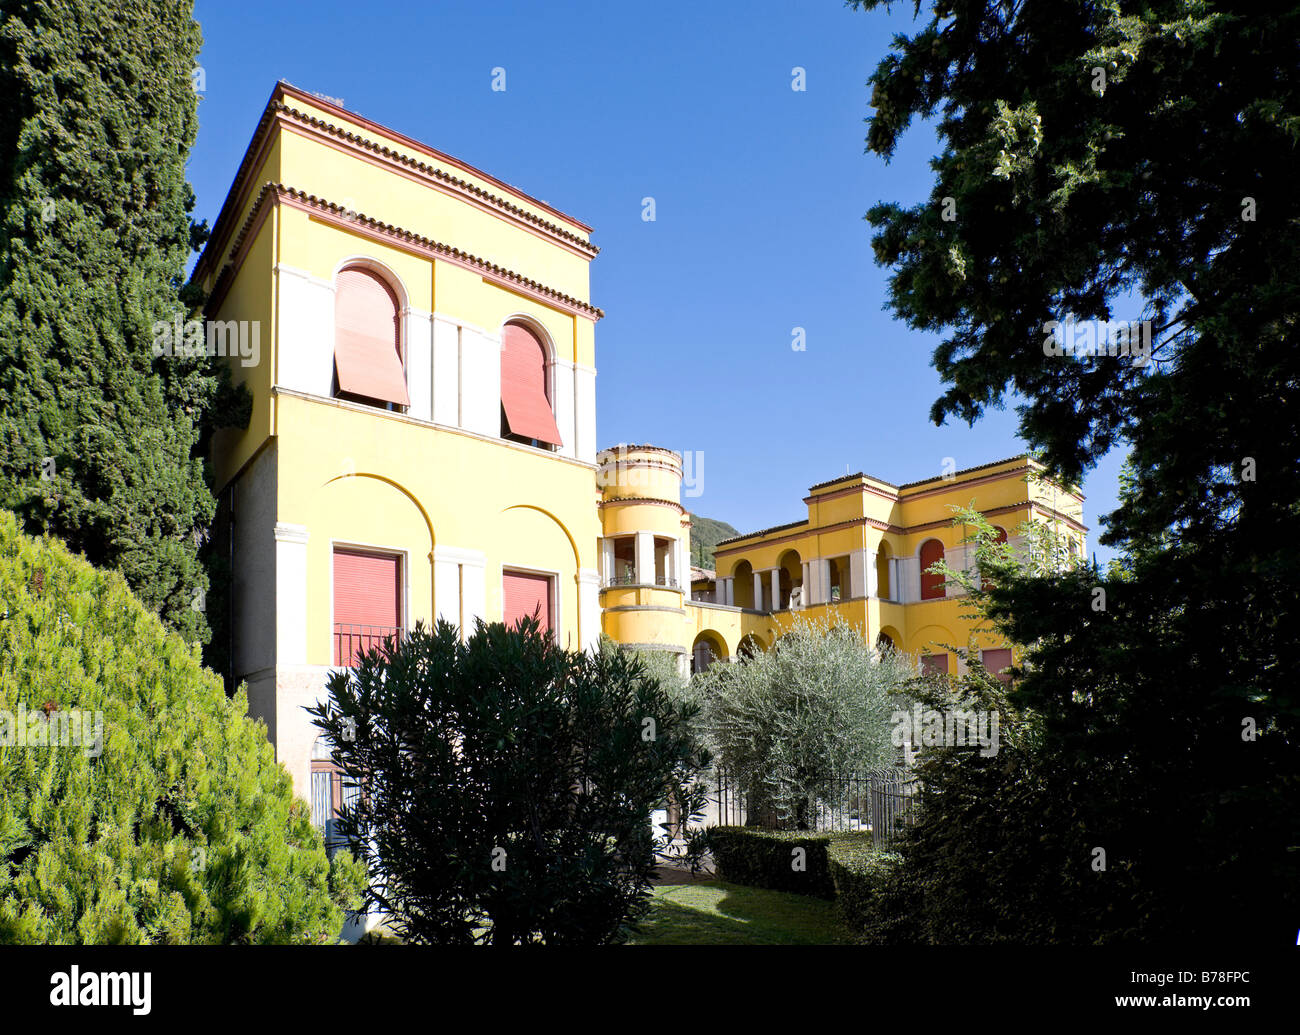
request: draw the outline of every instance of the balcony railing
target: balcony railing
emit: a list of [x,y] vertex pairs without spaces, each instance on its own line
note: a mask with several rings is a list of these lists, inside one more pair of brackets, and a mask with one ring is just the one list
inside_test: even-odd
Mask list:
[[603,584],[607,587],[646,585],[651,585],[673,589],[679,588],[678,580],[673,576],[659,575],[655,576],[653,582],[648,582],[640,579],[634,570],[628,570],[618,574],[608,576]]
[[404,631],[401,627],[339,623],[334,624],[334,664],[338,666],[355,667],[360,656],[367,651],[380,647],[390,637],[401,639],[404,635]]

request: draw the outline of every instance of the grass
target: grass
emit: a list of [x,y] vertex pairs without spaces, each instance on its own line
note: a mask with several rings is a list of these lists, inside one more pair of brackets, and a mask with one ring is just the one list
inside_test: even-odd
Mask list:
[[655,887],[650,911],[631,943],[641,945],[676,945],[699,944],[726,945],[788,945],[841,944],[852,940],[840,923],[834,903],[816,898],[715,881]]

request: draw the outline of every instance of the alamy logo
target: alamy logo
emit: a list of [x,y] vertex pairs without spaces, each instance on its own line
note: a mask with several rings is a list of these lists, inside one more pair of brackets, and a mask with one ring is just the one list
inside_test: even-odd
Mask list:
[[46,748],[83,747],[88,757],[97,758],[102,754],[104,721],[102,711],[91,712],[83,709],[63,709],[51,704],[29,711],[25,703],[19,703],[17,714],[7,709],[0,709],[0,747],[13,748]]
[[895,711],[890,719],[894,726],[890,740],[895,746],[958,747],[979,746],[981,755],[985,757],[996,755],[999,749],[999,713],[979,710],[949,709],[942,712],[932,709],[922,709],[918,703],[911,711]]
[[178,313],[172,322],[158,321],[153,324],[152,352],[155,357],[169,357],[196,358],[204,356],[215,356],[239,358],[243,366],[256,366],[260,360],[260,321],[184,321]]
[[51,977],[50,1003],[55,1006],[131,1006],[133,1015],[149,1015],[151,1008],[151,972],[81,972],[79,967],[73,965],[68,972],[55,972]]

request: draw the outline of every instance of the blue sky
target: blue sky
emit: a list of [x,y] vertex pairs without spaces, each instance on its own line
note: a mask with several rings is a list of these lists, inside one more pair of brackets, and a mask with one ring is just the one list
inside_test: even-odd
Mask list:
[[[703,453],[703,495],[684,501],[691,509],[747,531],[803,518],[808,486],[859,469],[896,483],[937,475],[949,456],[960,469],[1021,453],[1014,409],[990,412],[974,426],[930,424],[928,409],[943,389],[929,359],[938,338],[910,330],[884,310],[888,271],[874,265],[864,213],[877,199],[913,203],[929,195],[936,142],[930,126],[913,127],[890,164],[864,152],[869,76],[896,32],[909,31],[911,4],[865,15],[830,0],[759,0],[743,5],[665,0],[650,7],[591,2],[447,2],[361,5],[330,0],[286,7],[197,0],[206,86],[189,174],[198,198],[196,215],[213,223],[276,79],[343,100],[345,106],[477,166],[589,224],[602,253],[592,263],[592,300],[608,314],[596,327],[599,442],[642,442]],[[1112,552],[1096,545],[1101,515],[1113,508],[1121,456],[1117,451],[1085,480],[1090,547],[1104,564]],[[806,352],[790,348],[794,327],[806,329]],[[795,66],[806,69],[806,91],[790,89]],[[655,198],[656,221],[641,219],[644,197]],[[506,69],[506,91],[490,89],[496,67]]]

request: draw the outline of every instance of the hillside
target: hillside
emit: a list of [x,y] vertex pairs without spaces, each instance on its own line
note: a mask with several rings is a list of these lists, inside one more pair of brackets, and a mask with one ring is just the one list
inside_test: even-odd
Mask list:
[[740,534],[739,530],[725,522],[697,515],[691,513],[691,563],[695,566],[712,569],[714,565],[714,548],[718,542]]

